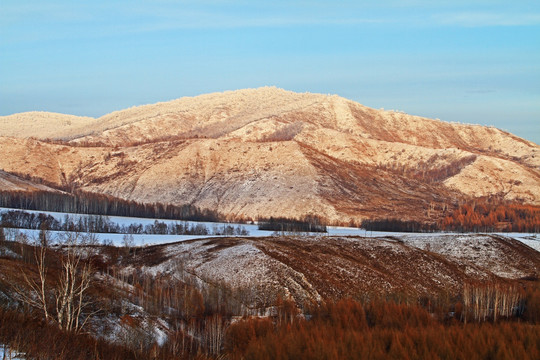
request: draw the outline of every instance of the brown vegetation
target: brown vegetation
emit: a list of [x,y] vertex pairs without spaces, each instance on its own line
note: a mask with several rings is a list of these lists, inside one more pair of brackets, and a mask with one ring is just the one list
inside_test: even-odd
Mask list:
[[374,302],[364,305],[351,300],[341,300],[314,308],[307,319],[297,317],[290,323],[272,323],[267,320],[247,319],[231,325],[228,331],[226,346],[231,359],[380,359],[384,358],[401,359],[506,359],[510,358],[535,359],[540,356],[540,327],[536,324],[511,321],[495,323],[463,324],[455,320],[442,320],[435,318],[423,308],[415,305],[399,304],[387,302]]
[[7,310],[0,307],[0,342],[32,358],[41,359],[70,360],[97,359],[126,360],[139,358],[132,351],[122,346],[112,344],[85,334],[76,334],[72,332],[62,330],[55,326],[50,324],[43,320],[14,310]]
[[445,231],[460,232],[525,232],[536,233],[540,232],[540,206],[526,205],[520,203],[480,198],[468,202],[458,207],[437,221],[425,222],[410,220],[404,220],[392,218],[366,219],[362,221],[361,227],[371,231],[421,232]]
[[491,202],[487,200],[478,199],[467,203],[461,206],[450,215],[445,217],[441,223],[441,229],[451,231],[470,231],[477,232],[481,231],[486,232],[500,231],[509,232],[532,232],[536,233],[540,232],[540,206],[526,205],[517,203],[499,202]]
[[[51,320],[47,322],[42,306],[32,307],[12,291],[14,285],[39,297],[40,287],[31,285],[32,279],[39,285],[40,272],[45,273],[46,292],[53,296],[65,273],[66,249],[47,250],[43,261],[34,255],[44,248],[6,241],[0,246],[7,250],[0,259],[0,342],[38,358],[107,359],[244,358],[298,359],[320,357],[332,359],[354,358],[503,358],[507,357],[534,358],[539,354],[540,287],[536,278],[509,280],[490,275],[487,280],[480,274],[465,275],[449,256],[445,261],[439,254],[409,249],[406,244],[395,241],[351,238],[316,240],[277,237],[270,239],[215,239],[149,247],[140,249],[93,246],[80,247],[77,254],[86,254],[80,261],[91,264],[92,282],[84,296],[90,305],[77,316],[82,322],[86,313],[92,316],[79,330],[58,325],[55,307],[49,308]],[[284,281],[277,290],[267,286],[262,278],[252,275],[251,288],[243,287],[232,278],[244,275],[234,271],[227,278],[228,265],[222,262],[218,273],[205,272],[201,264],[210,264],[227,253],[229,262],[240,262],[253,248],[244,253],[235,250],[246,248],[248,241],[272,257],[268,262],[245,259],[252,266],[278,270],[277,260],[291,267],[291,271],[279,273],[278,279]],[[252,317],[254,304],[263,304],[262,298],[273,299],[265,305],[267,318]],[[294,281],[323,296],[299,297]],[[466,286],[435,285],[437,281],[457,276]],[[435,280],[413,290],[422,277],[426,277],[427,270]],[[166,334],[166,341],[158,343],[154,331],[157,327]],[[358,279],[344,270],[361,269]],[[376,284],[392,285],[388,292]],[[448,272],[438,275],[441,267],[446,267]],[[361,286],[373,276],[367,288]],[[253,269],[239,264],[248,273]],[[512,254],[512,261],[522,261]],[[275,281],[267,270],[270,282]],[[427,264],[435,260],[434,268]],[[50,341],[55,346],[43,346]],[[190,255],[183,254],[184,247]]]

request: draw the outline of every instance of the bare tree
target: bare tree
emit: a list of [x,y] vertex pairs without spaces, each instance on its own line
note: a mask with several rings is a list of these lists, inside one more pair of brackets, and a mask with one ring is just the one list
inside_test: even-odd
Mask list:
[[90,304],[85,301],[84,295],[90,286],[92,278],[92,273],[91,264],[87,261],[83,261],[81,250],[77,246],[77,234],[69,233],[68,238],[68,242],[65,246],[67,251],[63,258],[62,265],[62,271],[55,290],[55,296],[57,321],[60,328],[67,330],[73,330],[78,331],[83,324],[85,323],[89,316],[85,317],[82,324],[80,322],[82,309]]
[[517,315],[520,310],[520,304],[522,300],[522,295],[515,284],[508,285],[503,283],[490,282],[485,284],[479,283],[465,284],[463,290],[463,315],[466,322],[469,315],[475,321],[485,321],[489,319],[496,321],[500,317],[506,318]]
[[206,318],[204,322],[204,328],[202,336],[206,349],[208,353],[214,356],[218,356],[220,354],[225,334],[226,326],[226,322],[219,313]]
[[45,264],[46,247],[35,246],[34,256],[37,267],[38,278],[37,280],[30,276],[23,270],[21,269],[22,276],[25,282],[30,288],[30,292],[16,285],[13,286],[13,288],[23,302],[36,309],[43,311],[46,320],[50,320],[49,307],[49,300],[46,282],[47,272],[47,268]]
[[1,225],[0,228],[0,245],[3,245],[6,240],[4,232],[4,229]]
[[[132,249],[135,245],[135,243],[134,238],[132,234],[124,234],[122,241],[126,254],[127,256],[129,253],[131,248]],[[135,253],[134,251],[134,255],[135,257]]]
[[46,319],[54,321],[61,329],[79,332],[93,313],[82,313],[90,304],[85,295],[91,284],[93,271],[90,263],[83,258],[84,254],[80,246],[81,241],[78,233],[66,233],[62,246],[63,253],[60,259],[60,270],[57,276],[52,278],[52,272],[48,271],[47,264],[47,252],[51,250],[43,245],[43,239],[38,240],[34,247],[34,257],[37,269],[37,278],[28,275],[25,271],[21,269],[24,280],[30,291],[14,285],[15,291],[23,302],[43,313]]

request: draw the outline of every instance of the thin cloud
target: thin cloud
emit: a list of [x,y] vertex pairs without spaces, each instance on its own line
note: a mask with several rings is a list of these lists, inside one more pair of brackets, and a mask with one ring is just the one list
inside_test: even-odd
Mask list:
[[497,91],[493,89],[475,89],[477,90],[472,90],[466,91],[466,93],[471,94],[487,94],[494,93]]
[[478,12],[463,12],[459,13],[439,14],[434,16],[435,22],[443,25],[447,25],[467,27],[480,27],[503,26],[529,26],[540,25],[540,14],[505,14]]
[[[176,8],[166,11],[166,9],[149,9],[145,7],[135,7],[126,11],[113,21],[109,18],[102,16],[104,8],[97,8],[85,13],[71,13],[67,10],[55,12],[49,6],[48,11],[54,13],[55,27],[46,26],[43,18],[35,19],[37,23],[42,25],[44,31],[30,31],[23,33],[11,30],[8,26],[0,27],[0,35],[4,35],[0,42],[5,44],[32,41],[63,40],[71,39],[102,38],[121,35],[133,35],[169,31],[195,30],[238,29],[301,27],[312,26],[352,26],[364,24],[378,24],[387,22],[387,19],[367,18],[345,18],[337,16],[322,16],[318,14],[304,14],[300,16],[281,14],[264,15],[260,14],[238,15],[232,12],[209,11],[202,9],[184,8],[180,10]],[[28,14],[22,11],[13,18],[21,18],[25,13],[29,16],[39,14],[33,10],[29,10]],[[111,12],[120,12],[113,8]]]

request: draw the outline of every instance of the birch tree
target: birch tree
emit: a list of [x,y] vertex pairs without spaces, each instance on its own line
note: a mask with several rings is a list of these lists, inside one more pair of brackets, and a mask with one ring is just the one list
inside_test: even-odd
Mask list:
[[83,258],[83,254],[80,246],[85,241],[76,233],[66,233],[61,250],[59,272],[52,272],[48,267],[47,253],[52,250],[41,245],[45,243],[42,238],[34,245],[34,257],[38,276],[30,276],[22,268],[21,270],[24,281],[27,285],[27,289],[14,285],[14,289],[21,301],[43,313],[46,320],[55,322],[60,329],[78,332],[83,328],[86,322],[92,314],[85,311],[91,304],[88,300],[86,294],[91,285],[93,274],[91,264]]

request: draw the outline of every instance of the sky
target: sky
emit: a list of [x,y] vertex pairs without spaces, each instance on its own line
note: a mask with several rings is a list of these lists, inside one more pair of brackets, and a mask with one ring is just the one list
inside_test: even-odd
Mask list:
[[271,86],[299,92],[336,94],[374,108],[390,109],[447,121],[495,126],[540,144],[540,0],[440,1],[409,0],[351,1],[254,1],[144,1],[0,0],[0,115],[29,111],[48,111],[95,117],[133,106],[220,91]]

